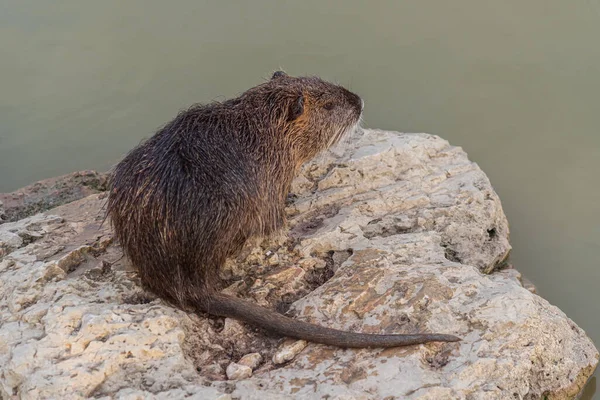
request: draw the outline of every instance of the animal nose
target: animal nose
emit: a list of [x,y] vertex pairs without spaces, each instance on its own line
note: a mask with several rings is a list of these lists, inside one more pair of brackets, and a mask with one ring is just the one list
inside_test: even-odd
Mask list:
[[362,98],[358,95],[354,93],[347,90],[344,90],[345,99],[348,105],[349,105],[356,110],[359,110],[361,113],[364,107],[364,102]]

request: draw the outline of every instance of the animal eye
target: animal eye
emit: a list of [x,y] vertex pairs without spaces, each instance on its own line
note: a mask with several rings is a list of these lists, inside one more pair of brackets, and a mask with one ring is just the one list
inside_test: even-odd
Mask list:
[[332,111],[335,106],[336,105],[332,102],[330,102],[326,103],[323,107],[324,109],[330,111],[331,109]]

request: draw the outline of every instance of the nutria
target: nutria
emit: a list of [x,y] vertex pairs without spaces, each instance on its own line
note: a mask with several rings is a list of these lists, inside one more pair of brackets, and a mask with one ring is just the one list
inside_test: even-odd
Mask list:
[[456,337],[442,334],[378,335],[355,333],[326,328],[293,319],[246,301],[218,293],[218,271],[228,257],[234,255],[250,237],[269,235],[284,225],[284,208],[292,180],[301,165],[342,138],[344,134],[356,128],[362,114],[363,102],[360,97],[344,88],[313,77],[292,77],[279,70],[266,82],[248,90],[236,98],[207,105],[196,105],[181,113],[149,139],[128,153],[111,174],[107,213],[125,253],[138,270],[143,285],[162,298],[180,307],[219,316],[232,317],[280,335],[341,347],[391,347],[436,341],[458,341]]

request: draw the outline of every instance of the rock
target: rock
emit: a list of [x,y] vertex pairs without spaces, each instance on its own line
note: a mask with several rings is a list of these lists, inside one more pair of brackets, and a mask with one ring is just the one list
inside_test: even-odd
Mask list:
[[[141,289],[136,275],[113,240],[108,224],[102,224],[105,194],[97,193],[46,212],[0,225],[0,391],[0,397],[37,398],[241,398],[306,398],[369,399],[373,398],[440,399],[572,398],[579,392],[598,364],[598,351],[583,331],[557,308],[522,286],[524,280],[516,269],[507,269],[508,225],[497,196],[484,173],[462,151],[436,136],[367,130],[357,136],[340,156],[331,151],[303,167],[287,211],[290,220],[289,241],[256,242],[229,264],[230,293],[284,311],[293,317],[334,328],[373,333],[441,332],[461,336],[459,343],[434,343],[390,349],[342,349],[309,343],[296,347],[302,351],[277,351],[280,339],[228,318],[209,318],[179,311]],[[240,354],[261,353],[265,359],[250,377],[226,381],[223,369],[252,370]],[[271,266],[265,257],[278,255],[277,266]],[[3,198],[5,208],[13,207]]]
[[262,361],[262,357],[260,353],[251,353],[243,356],[238,363],[238,364],[247,366],[254,370],[259,366]]
[[59,217],[50,215],[39,214],[29,218],[11,223],[7,223],[0,225],[0,261],[7,254],[28,244],[36,241],[54,230],[63,219]]
[[531,292],[535,294],[537,293],[537,289],[533,283],[528,279],[524,277],[522,277],[521,282],[523,286],[524,287]]
[[447,142],[431,135],[390,134],[389,132],[371,130],[356,140],[356,151],[339,159],[331,156],[318,161],[329,164],[330,168],[322,168],[315,162],[306,165],[303,172],[307,176],[315,176],[315,170],[326,174],[315,177],[318,192],[307,191],[295,193],[297,198],[289,213],[292,217],[293,232],[302,240],[301,254],[306,258],[313,252],[322,253],[335,249],[343,250],[378,245],[406,235],[433,232],[438,234],[447,259],[479,268],[483,272],[489,273],[505,260],[510,250],[508,225],[499,199],[486,176],[466,155],[460,148],[449,146]]
[[206,377],[206,375],[207,375],[214,379],[216,379],[221,375],[224,373],[222,367],[218,364],[212,364],[202,367],[202,371]]
[[307,347],[307,342],[303,340],[299,340],[286,344],[274,355],[272,359],[273,363],[277,365],[282,364],[291,360],[303,350]]
[[107,190],[108,174],[94,171],[80,171],[66,175],[43,180],[11,193],[0,193],[0,223],[14,221],[21,219],[39,212],[43,211]]
[[229,380],[237,380],[244,379],[248,378],[252,376],[252,368],[248,366],[235,363],[230,363],[226,370],[226,373]]
[[0,199],[0,223],[2,223],[6,221],[8,217],[7,217],[4,209],[4,205],[2,201]]
[[290,267],[278,268],[273,267],[271,272],[265,276],[265,282],[272,284],[285,292],[293,292],[294,288],[300,287],[303,283],[305,278],[305,270],[296,266],[288,266]]
[[268,261],[269,265],[278,265],[280,260],[278,254],[274,254],[268,258]]

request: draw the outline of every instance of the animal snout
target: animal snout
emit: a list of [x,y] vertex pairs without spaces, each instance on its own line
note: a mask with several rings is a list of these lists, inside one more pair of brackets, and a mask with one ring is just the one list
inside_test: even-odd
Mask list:
[[347,103],[354,107],[360,112],[362,112],[364,106],[364,102],[361,97],[352,92],[346,90],[345,96]]

